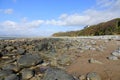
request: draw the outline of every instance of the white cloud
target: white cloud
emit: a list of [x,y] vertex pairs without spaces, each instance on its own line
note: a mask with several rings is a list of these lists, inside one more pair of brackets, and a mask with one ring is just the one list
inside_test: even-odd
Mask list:
[[93,6],[96,8],[93,8],[83,11],[83,13],[79,13],[69,14],[71,15],[67,14],[62,14],[57,18],[59,19],[55,19],[47,20],[46,23],[47,24],[59,26],[80,26],[91,25],[106,21],[111,20],[111,19],[120,17],[120,0],[97,0],[96,6]]
[[13,13],[13,9],[5,9],[4,12],[6,14],[12,14]]
[[0,30],[1,34],[0,35],[5,34],[11,36],[15,35],[16,37],[16,35],[21,36],[26,36],[37,35],[37,33],[36,33],[38,28],[39,28],[44,21],[42,20],[36,20],[29,22],[17,22],[19,23],[12,21],[8,20],[0,23],[0,27],[1,29]]
[[115,4],[116,0],[97,0],[97,6],[99,6],[101,8],[109,7],[113,5],[114,2]]
[[32,27],[35,28],[33,27],[38,27],[45,22],[42,20],[34,20],[34,21],[26,23],[26,26]]
[[8,14],[12,14],[13,13],[13,9],[0,9],[0,13]]
[[16,22],[10,21],[9,20],[4,22],[3,21],[2,26],[9,28],[7,27],[12,28],[16,28],[17,24]]

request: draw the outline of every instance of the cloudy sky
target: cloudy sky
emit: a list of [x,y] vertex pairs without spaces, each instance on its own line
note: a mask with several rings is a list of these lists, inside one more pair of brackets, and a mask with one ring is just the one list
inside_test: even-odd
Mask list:
[[71,31],[75,30],[79,30],[83,28],[83,27],[87,25],[91,25],[106,21],[116,18],[120,18],[120,0],[0,0],[0,36],[51,36],[53,33],[58,32]]

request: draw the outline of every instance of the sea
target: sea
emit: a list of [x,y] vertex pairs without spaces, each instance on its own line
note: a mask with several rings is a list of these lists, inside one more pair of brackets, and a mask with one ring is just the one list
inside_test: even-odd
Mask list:
[[0,40],[6,40],[17,39],[15,37],[0,37]]

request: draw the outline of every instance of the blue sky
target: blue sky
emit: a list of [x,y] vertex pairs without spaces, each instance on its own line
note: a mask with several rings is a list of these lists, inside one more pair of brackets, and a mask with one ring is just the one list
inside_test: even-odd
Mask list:
[[83,28],[83,27],[87,25],[91,25],[106,21],[107,21],[114,18],[120,17],[120,0],[70,0],[72,1],[68,0],[0,0],[0,36],[50,36],[54,33],[57,32],[62,32],[66,31],[79,30]]

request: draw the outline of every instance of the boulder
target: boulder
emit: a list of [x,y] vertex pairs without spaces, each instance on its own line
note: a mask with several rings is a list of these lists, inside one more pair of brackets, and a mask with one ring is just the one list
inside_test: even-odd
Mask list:
[[17,62],[18,62],[18,66],[22,67],[20,68],[25,67],[29,67],[37,64],[42,62],[42,59],[38,56],[40,55],[34,54],[28,54],[24,55],[19,58]]
[[64,71],[58,68],[48,68],[50,69],[46,69],[48,70],[46,71],[44,76],[43,79],[44,80],[76,80],[73,78],[74,77],[68,74]]

